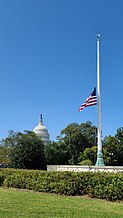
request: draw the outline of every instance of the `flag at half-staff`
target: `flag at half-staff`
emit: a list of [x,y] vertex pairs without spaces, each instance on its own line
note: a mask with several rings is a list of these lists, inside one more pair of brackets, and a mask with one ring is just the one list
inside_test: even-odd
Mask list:
[[86,107],[92,106],[97,104],[96,90],[96,89],[95,87],[92,93],[91,93],[84,103],[80,106],[79,111],[81,111]]

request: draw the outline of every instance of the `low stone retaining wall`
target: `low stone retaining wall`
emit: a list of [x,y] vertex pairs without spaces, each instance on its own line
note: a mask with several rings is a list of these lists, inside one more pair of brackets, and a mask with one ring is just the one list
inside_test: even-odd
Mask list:
[[47,165],[47,171],[67,171],[82,172],[123,172],[123,166],[85,166],[69,165]]

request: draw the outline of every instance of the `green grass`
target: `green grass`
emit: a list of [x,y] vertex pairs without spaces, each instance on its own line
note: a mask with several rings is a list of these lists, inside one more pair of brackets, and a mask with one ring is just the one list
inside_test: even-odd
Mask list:
[[89,199],[84,197],[69,197],[50,194],[41,193],[37,193],[37,192],[12,189],[6,189],[0,188],[0,218],[52,218],[98,218],[122,218],[123,216],[123,202],[108,202],[104,200],[93,199]]

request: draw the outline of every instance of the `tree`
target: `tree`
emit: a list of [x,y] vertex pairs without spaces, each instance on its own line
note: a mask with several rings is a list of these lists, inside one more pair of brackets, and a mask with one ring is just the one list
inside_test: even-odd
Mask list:
[[85,123],[80,124],[80,128],[82,135],[86,138],[87,142],[87,145],[85,145],[85,149],[86,147],[90,147],[90,148],[95,145],[96,145],[97,139],[97,127],[93,125],[92,124],[90,121],[88,121]]
[[69,151],[68,151],[66,146],[64,142],[52,142],[52,143],[46,146],[45,151],[46,160],[47,164],[52,165],[59,165],[61,164],[62,165],[70,163],[68,162],[70,158],[70,156]]
[[94,146],[90,148],[86,148],[83,152],[84,153],[81,153],[79,157],[79,161],[82,163],[85,161],[83,160],[88,160],[92,161],[90,162],[94,164],[92,165],[94,165],[96,161],[97,151],[97,146]]
[[123,127],[119,127],[121,128],[117,129],[117,134],[116,132],[115,136],[106,136],[103,142],[104,152],[104,157],[106,165],[119,165],[123,166]]
[[10,162],[9,156],[10,150],[10,148],[8,148],[0,146],[0,167],[8,167]]
[[60,134],[57,138],[59,141],[65,143],[67,149],[70,156],[69,163],[70,164],[78,164],[79,160],[78,159],[80,155],[80,152],[82,152],[87,148],[89,148],[95,145],[96,143],[96,127],[91,125],[93,124],[89,121],[83,124],[80,124],[80,125],[76,123],[69,124],[66,128],[62,130]]
[[121,127],[117,129],[117,134],[116,132],[115,137],[117,141],[117,146],[116,153],[117,161],[118,165],[122,165],[123,167],[123,127]]
[[33,132],[29,131],[24,131],[24,133],[10,131],[8,137],[4,140],[2,140],[2,144],[3,146],[11,148],[10,151],[10,166],[14,168],[33,169],[45,169],[46,165],[44,151],[44,145],[40,138]]
[[103,144],[103,151],[105,163],[105,165],[118,165],[117,153],[118,143],[118,142],[115,136],[108,135],[110,136],[106,136],[104,139]]

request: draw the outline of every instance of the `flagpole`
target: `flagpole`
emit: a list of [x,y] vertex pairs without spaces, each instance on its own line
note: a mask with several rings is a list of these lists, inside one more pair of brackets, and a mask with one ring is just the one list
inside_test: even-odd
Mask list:
[[101,102],[100,87],[100,34],[97,34],[97,88],[98,104],[98,146],[97,157],[96,166],[104,166],[103,155],[102,151],[102,147],[101,132],[102,132],[101,127]]

